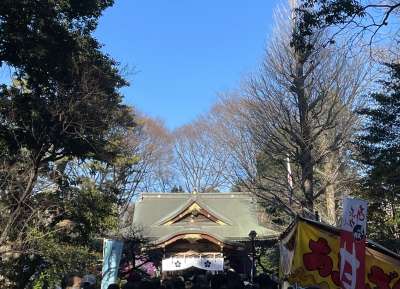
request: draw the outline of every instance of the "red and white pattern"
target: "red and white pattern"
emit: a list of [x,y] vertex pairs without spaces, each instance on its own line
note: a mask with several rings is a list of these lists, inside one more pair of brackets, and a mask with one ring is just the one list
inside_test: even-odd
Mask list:
[[366,235],[367,213],[367,202],[363,200],[345,198],[343,206],[343,217],[340,240],[340,265],[339,269],[340,275],[340,280],[343,289],[365,289],[365,257]]

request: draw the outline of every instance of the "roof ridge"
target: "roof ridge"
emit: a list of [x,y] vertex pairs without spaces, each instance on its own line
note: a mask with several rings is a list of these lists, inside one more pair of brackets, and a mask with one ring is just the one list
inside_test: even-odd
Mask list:
[[222,215],[214,210],[208,205],[201,200],[198,196],[193,194],[187,201],[167,215],[156,222],[154,224],[160,225],[165,223],[172,219],[176,218],[177,216],[186,210],[195,203],[212,215],[219,219],[223,222],[229,225],[232,225],[232,221],[228,218]]
[[222,192],[202,193],[198,193],[194,194],[190,193],[182,193],[160,192],[141,192],[140,195],[139,199],[150,198],[188,198],[188,199],[194,196],[198,196],[200,198],[206,198],[213,197],[222,198],[237,197],[248,198],[252,198],[252,196],[250,192]]

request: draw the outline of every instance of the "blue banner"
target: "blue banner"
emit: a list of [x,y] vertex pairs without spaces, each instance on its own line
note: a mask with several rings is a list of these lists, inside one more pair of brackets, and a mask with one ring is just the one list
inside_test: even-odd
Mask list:
[[122,253],[123,246],[123,242],[118,240],[114,240],[104,239],[103,248],[103,259],[102,276],[101,289],[107,289],[110,284],[116,283],[118,275],[118,271]]

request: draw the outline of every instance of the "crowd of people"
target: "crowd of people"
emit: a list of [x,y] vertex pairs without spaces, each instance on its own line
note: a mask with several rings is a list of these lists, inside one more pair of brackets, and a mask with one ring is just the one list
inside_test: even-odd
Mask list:
[[[243,279],[240,275],[234,272],[229,271],[227,272],[213,275],[211,274],[200,274],[192,275],[184,274],[173,276],[168,276],[162,279],[158,278],[146,279],[148,278],[140,278],[128,280],[122,285],[116,284],[110,284],[107,289],[278,289],[278,284],[274,281],[266,274],[261,274],[255,278],[253,283]],[[94,275],[87,275],[82,277],[78,275],[70,274],[72,275],[65,276],[61,285],[61,289],[99,289],[98,283]]]

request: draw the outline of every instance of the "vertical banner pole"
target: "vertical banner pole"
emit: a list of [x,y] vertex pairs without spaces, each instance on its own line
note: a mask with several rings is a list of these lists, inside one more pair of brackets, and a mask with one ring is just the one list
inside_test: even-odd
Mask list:
[[346,198],[343,204],[343,214],[340,238],[340,261],[339,268],[341,287],[343,289],[365,289],[365,261],[366,239],[367,209],[367,202],[363,200]]

